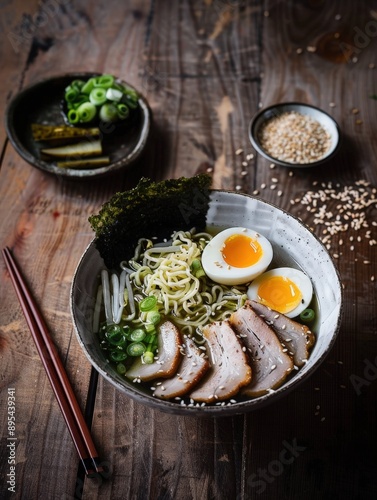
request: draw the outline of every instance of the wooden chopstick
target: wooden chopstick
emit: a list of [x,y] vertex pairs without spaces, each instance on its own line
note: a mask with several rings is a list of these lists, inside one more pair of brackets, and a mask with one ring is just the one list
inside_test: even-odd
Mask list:
[[97,451],[65,370],[51,336],[34,300],[26,284],[8,247],[2,249],[2,254],[18,297],[21,306],[42,362],[61,410],[82,463],[86,474],[90,476],[94,474],[103,472]]

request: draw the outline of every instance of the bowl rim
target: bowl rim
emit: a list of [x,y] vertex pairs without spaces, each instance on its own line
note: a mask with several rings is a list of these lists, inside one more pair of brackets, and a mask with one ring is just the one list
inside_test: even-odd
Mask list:
[[[250,142],[257,152],[273,163],[290,168],[313,168],[326,162],[333,158],[340,148],[342,137],[340,128],[337,122],[329,113],[318,107],[307,103],[296,101],[290,101],[286,102],[281,102],[270,105],[258,111],[252,118],[249,123],[248,132]],[[292,163],[280,160],[268,154],[261,146],[257,136],[256,126],[260,118],[265,114],[275,109],[278,110],[283,107],[292,107],[293,111],[298,106],[314,110],[323,115],[332,122],[337,133],[335,146],[329,154],[325,154],[322,158],[314,162],[305,164],[301,163]],[[263,122],[267,120],[264,119]]]
[[28,85],[13,96],[7,106],[5,113],[5,127],[7,135],[16,152],[30,165],[50,174],[54,174],[62,178],[80,179],[95,178],[116,172],[127,166],[137,159],[144,149],[148,139],[151,127],[151,110],[147,101],[136,87],[121,78],[114,75],[115,79],[125,84],[129,87],[137,92],[139,96],[139,103],[142,115],[142,124],[138,133],[138,139],[134,148],[127,156],[112,162],[108,165],[101,167],[89,169],[84,169],[60,168],[54,165],[41,160],[29,151],[24,145],[16,132],[14,124],[14,119],[18,105],[24,98],[38,89],[66,79],[84,79],[103,74],[99,72],[73,72],[63,74],[53,75],[37,81]]
[[211,189],[211,194],[221,193],[250,198],[280,211],[287,216],[292,218],[310,232],[322,248],[328,257],[337,278],[337,287],[340,299],[339,304],[339,312],[333,333],[324,351],[319,357],[315,364],[307,369],[304,377],[293,377],[288,384],[284,384],[272,392],[258,397],[226,406],[217,406],[213,405],[203,406],[185,406],[166,400],[158,399],[146,394],[136,391],[131,384],[126,386],[117,381],[103,368],[93,358],[87,348],[80,334],[77,326],[74,308],[74,292],[79,270],[87,254],[95,248],[96,237],[92,239],[82,254],[74,272],[70,293],[70,310],[76,336],[78,342],[92,366],[111,384],[121,391],[125,396],[129,397],[135,401],[160,411],[185,416],[208,417],[220,417],[244,414],[264,407],[278,400],[295,389],[309,378],[321,365],[332,349],[338,336],[342,321],[344,302],[344,294],[340,275],[333,259],[319,237],[312,232],[307,224],[287,211],[270,202],[263,200],[258,197],[244,193],[238,193],[233,191],[221,189]]

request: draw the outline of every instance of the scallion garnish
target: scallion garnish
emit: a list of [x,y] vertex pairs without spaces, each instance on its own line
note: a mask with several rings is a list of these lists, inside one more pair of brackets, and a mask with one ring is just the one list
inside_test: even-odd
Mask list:
[[89,99],[92,104],[96,106],[99,106],[105,103],[107,99],[106,95],[106,91],[104,88],[98,87],[99,88],[94,88],[90,93],[89,95]]
[[155,296],[151,295],[142,300],[139,305],[140,311],[145,312],[152,310],[156,305],[157,303],[157,299]]
[[89,102],[84,102],[76,110],[79,117],[80,122],[86,123],[92,121],[93,119],[96,115],[96,109],[95,105]]
[[106,89],[111,88],[114,82],[114,78],[112,75],[106,74],[95,78],[94,85],[96,87],[100,87]]
[[104,122],[113,122],[117,121],[118,117],[117,109],[115,105],[111,103],[106,103],[101,106],[99,114],[100,119]]
[[311,323],[315,318],[315,313],[313,309],[307,308],[300,314],[300,320],[304,323]]
[[154,324],[152,325],[157,325],[161,320],[161,316],[159,312],[160,311],[154,310],[147,312],[147,322]]
[[[68,109],[67,116],[69,123],[74,125],[78,123],[88,123],[95,119],[113,123],[126,120],[130,116],[131,112],[139,106],[139,96],[135,90],[116,81],[112,75],[105,74],[97,77],[89,78],[86,82],[79,79],[73,80],[70,85],[65,88],[65,101]],[[72,109],[77,111],[77,113],[69,113]]]
[[143,343],[139,342],[134,342],[130,344],[129,344],[127,348],[127,353],[131,356],[135,357],[140,356],[144,354],[146,350],[146,346]]
[[144,353],[142,357],[142,361],[146,364],[152,364],[154,361],[154,353],[149,351],[148,351]]
[[120,120],[126,119],[129,115],[129,108],[123,103],[119,103],[118,105],[117,103],[117,108],[118,116]]

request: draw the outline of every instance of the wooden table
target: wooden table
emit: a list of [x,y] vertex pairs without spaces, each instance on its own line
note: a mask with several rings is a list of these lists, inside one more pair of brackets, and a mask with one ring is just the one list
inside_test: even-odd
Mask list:
[[[148,149],[132,169],[98,181],[71,182],[41,172],[20,159],[1,128],[0,225],[1,247],[10,246],[29,281],[58,347],[81,406],[85,407],[91,368],[75,337],[70,314],[69,297],[72,277],[79,258],[93,236],[87,220],[114,192],[133,187],[143,174],[157,180],[208,171],[213,173],[213,187],[253,193],[304,219],[320,238],[325,238],[324,227],[314,224],[314,214],[300,201],[306,192],[333,189],[336,194],[361,180],[370,183],[368,197],[377,182],[377,102],[369,97],[376,93],[377,1],[319,1],[284,2],[275,0],[124,1],[44,0],[1,2],[1,77],[0,103],[2,116],[11,97],[24,87],[48,76],[83,70],[113,73],[135,85],[148,98],[155,119]],[[377,340],[376,245],[376,203],[365,210],[368,228],[336,234],[328,242],[344,284],[344,317],[336,344],[317,372],[287,397],[259,411],[229,418],[201,419],[176,417],[143,407],[116,391],[108,382],[99,377],[92,426],[93,437],[108,468],[107,479],[77,481],[78,458],[27,327],[3,262],[1,262],[0,345],[1,498],[46,499],[98,498],[109,499],[375,499],[377,494],[376,454],[377,420]],[[247,129],[249,121],[261,106],[292,99],[322,107],[338,121],[343,134],[342,149],[333,161],[317,169],[270,168],[270,163],[251,150]],[[17,442],[13,451],[8,447],[7,402],[13,393],[15,397]],[[15,459],[15,494],[9,490],[11,460]]]

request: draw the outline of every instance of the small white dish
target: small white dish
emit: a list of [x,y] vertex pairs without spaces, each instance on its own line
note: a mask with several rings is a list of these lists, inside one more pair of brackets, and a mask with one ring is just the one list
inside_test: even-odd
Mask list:
[[[339,148],[340,140],[340,130],[335,120],[328,114],[317,107],[302,103],[291,102],[272,105],[259,111],[253,118],[250,123],[249,130],[249,138],[252,145],[256,151],[270,161],[279,165],[289,167],[298,167],[311,168],[321,164],[333,157]],[[262,146],[260,139],[260,131],[267,121],[273,118],[292,111],[304,115],[309,116],[316,121],[327,131],[331,138],[329,147],[324,155],[317,160],[309,163],[295,163],[281,160],[268,153]]]

